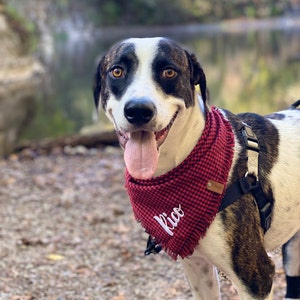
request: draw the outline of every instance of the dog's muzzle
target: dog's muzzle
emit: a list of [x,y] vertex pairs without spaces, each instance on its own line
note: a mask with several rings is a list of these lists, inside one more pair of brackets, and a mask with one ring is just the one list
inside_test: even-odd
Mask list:
[[179,112],[179,108],[174,114],[167,126],[162,129],[156,129],[154,120],[157,115],[157,109],[152,101],[146,97],[136,98],[130,100],[125,104],[123,112],[124,116],[130,125],[131,130],[125,131],[120,129],[111,111],[110,113],[113,119],[116,131],[120,144],[124,150],[124,158],[127,169],[132,176],[137,179],[148,179],[153,177],[157,168],[159,152],[159,148],[164,142]]

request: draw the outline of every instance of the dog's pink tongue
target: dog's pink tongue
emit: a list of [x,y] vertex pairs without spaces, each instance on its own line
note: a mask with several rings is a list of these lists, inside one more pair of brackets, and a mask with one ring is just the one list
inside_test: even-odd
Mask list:
[[139,132],[132,132],[130,138],[126,144],[124,154],[124,158],[127,169],[131,176],[137,179],[149,179],[153,177],[157,167],[158,161],[158,153],[156,140],[154,132],[139,131]]

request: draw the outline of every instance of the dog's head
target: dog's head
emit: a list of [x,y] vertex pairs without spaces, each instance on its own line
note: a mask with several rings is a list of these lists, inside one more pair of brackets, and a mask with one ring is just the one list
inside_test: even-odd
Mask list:
[[113,46],[101,60],[97,70],[94,87],[94,99],[97,107],[101,104],[107,115],[114,124],[121,145],[125,151],[124,155],[126,166],[133,177],[144,179],[152,177],[156,169],[158,158],[158,150],[167,137],[168,133],[179,114],[183,113],[187,109],[193,106],[197,100],[195,96],[195,86],[199,84],[203,101],[206,101],[206,81],[204,73],[195,56],[189,53],[173,41],[163,38],[145,38],[143,39],[128,39]]

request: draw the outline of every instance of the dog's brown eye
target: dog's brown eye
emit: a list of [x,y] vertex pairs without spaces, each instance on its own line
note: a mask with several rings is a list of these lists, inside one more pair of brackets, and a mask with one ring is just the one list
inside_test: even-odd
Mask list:
[[120,78],[122,77],[124,73],[122,69],[123,68],[117,67],[113,69],[112,69],[110,73],[111,73],[111,75],[115,78]]
[[163,77],[168,79],[172,79],[172,78],[176,77],[177,73],[174,69],[168,68],[170,69],[165,69],[162,74]]

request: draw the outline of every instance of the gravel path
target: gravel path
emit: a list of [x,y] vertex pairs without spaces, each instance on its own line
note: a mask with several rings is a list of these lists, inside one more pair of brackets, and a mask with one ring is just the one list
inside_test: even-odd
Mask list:
[[[192,300],[191,294],[178,262],[174,262],[164,253],[154,256],[144,257],[143,253],[146,243],[147,236],[133,218],[129,201],[123,186],[123,178],[124,168],[121,150],[108,147],[100,150],[83,150],[81,155],[66,155],[59,151],[55,154],[44,156],[25,151],[22,156],[12,155],[9,159],[0,161],[0,299],[19,300],[47,299],[56,300],[141,300],[145,299]],[[272,253],[277,265],[276,284],[274,299],[283,299],[284,291],[284,277],[281,264],[281,253]],[[234,290],[228,280],[222,280],[223,299],[229,300],[238,299]]]

